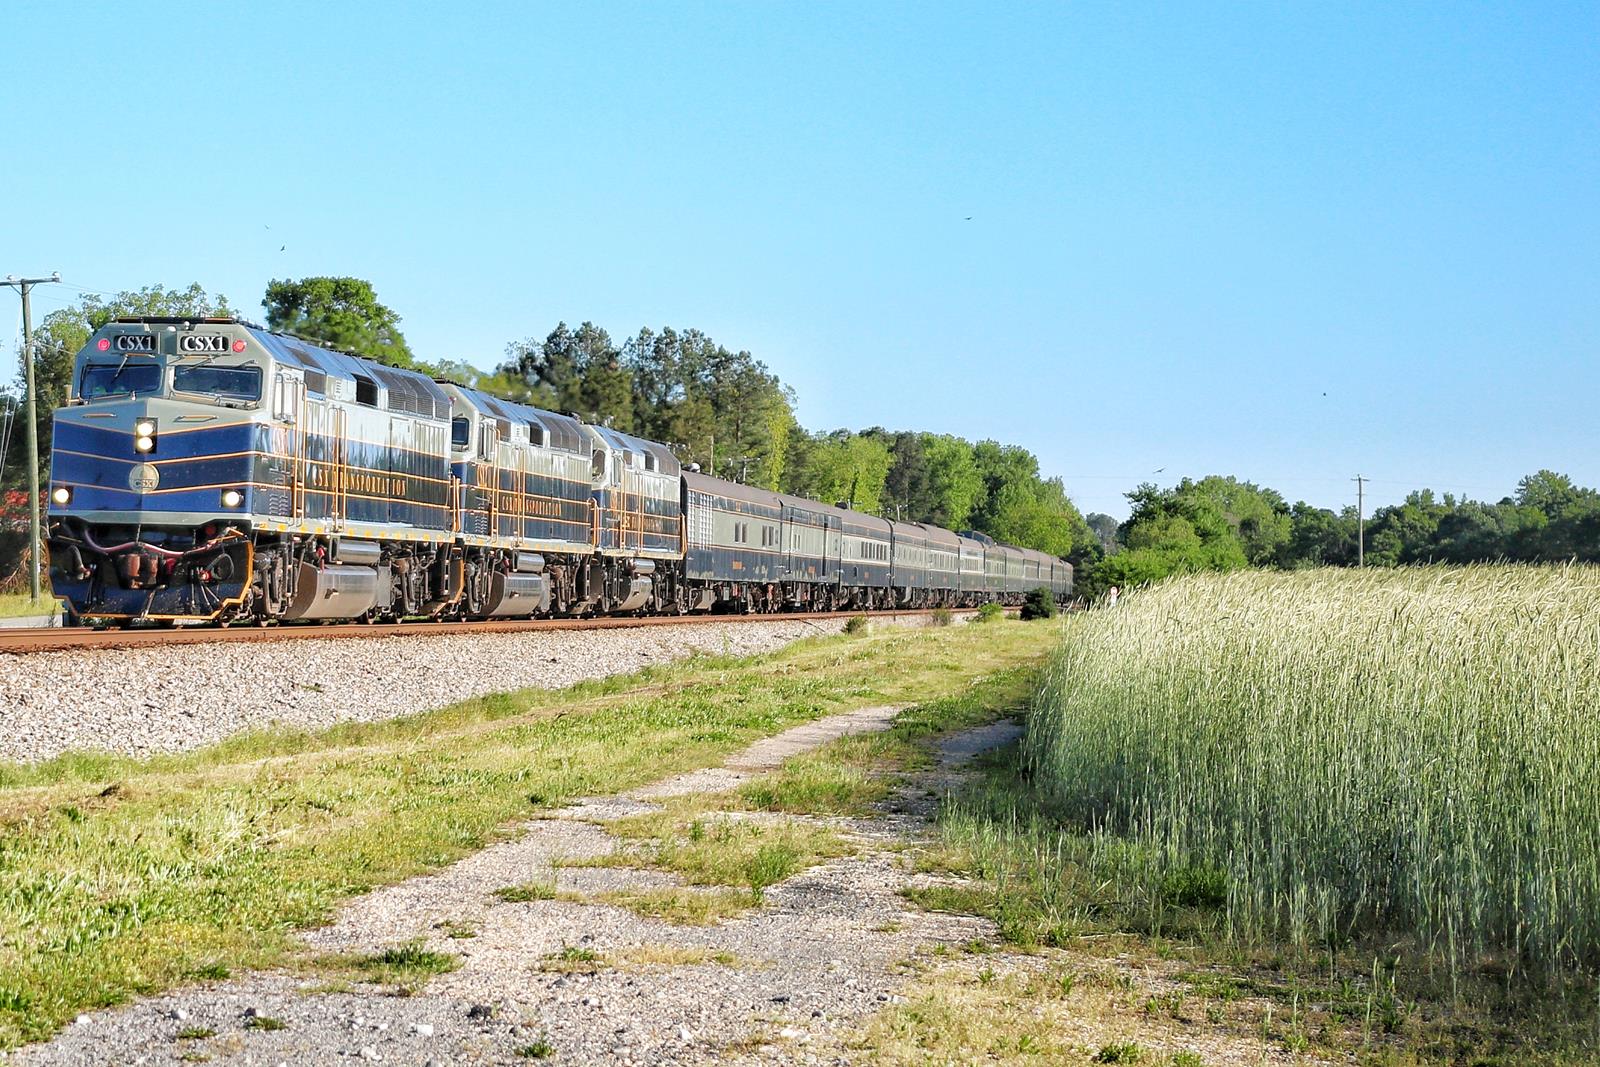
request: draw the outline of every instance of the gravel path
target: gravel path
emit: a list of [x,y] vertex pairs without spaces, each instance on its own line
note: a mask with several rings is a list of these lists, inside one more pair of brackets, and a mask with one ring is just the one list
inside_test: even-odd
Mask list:
[[[878,818],[840,821],[861,847],[859,854],[814,868],[768,890],[762,907],[712,927],[676,927],[617,907],[558,899],[505,904],[493,892],[506,885],[554,879],[560,888],[586,894],[605,888],[672,884],[672,875],[624,868],[554,868],[552,860],[609,854],[618,844],[595,820],[654,808],[661,798],[730,787],[798,752],[847,733],[887,727],[896,708],[867,708],[806,725],[751,747],[717,770],[680,776],[622,796],[590,799],[529,824],[521,838],[489,847],[445,871],[372,893],[349,906],[336,922],[305,937],[315,950],[369,952],[418,939],[461,958],[461,969],[432,978],[415,996],[397,997],[384,988],[359,985],[347,991],[319,992],[311,979],[283,973],[260,974],[166,994],[128,1007],[88,1014],[48,1043],[19,1050],[9,1062],[25,1065],[173,1064],[200,1054],[219,1064],[383,1063],[420,1065],[522,1063],[547,1046],[562,1064],[834,1063],[850,1060],[846,1039],[867,1015],[900,998],[906,977],[895,965],[929,944],[958,945],[993,933],[984,919],[920,912],[899,895],[916,881],[897,851],[908,834],[924,833],[932,794],[967,756],[1015,736],[1014,727],[987,728],[958,737],[938,771],[917,778]],[[673,965],[616,965],[588,974],[554,974],[540,966],[568,946],[617,958],[672,951],[695,962]],[[470,940],[451,940],[443,924],[468,924],[477,931]],[[207,1038],[179,1038],[186,1027],[213,1031]],[[279,1021],[281,1030],[248,1025],[261,1016]]]
[[[75,749],[108,750],[134,755],[188,749],[219,741],[240,731],[276,724],[299,728],[325,727],[343,721],[372,721],[439,707],[476,696],[533,687],[556,688],[676,659],[694,652],[745,655],[768,651],[803,637],[842,630],[844,619],[754,622],[720,621],[674,626],[501,634],[410,635],[393,638],[242,642],[115,650],[85,650],[0,656],[0,760],[36,761]],[[401,663],[422,665],[402,672]]]

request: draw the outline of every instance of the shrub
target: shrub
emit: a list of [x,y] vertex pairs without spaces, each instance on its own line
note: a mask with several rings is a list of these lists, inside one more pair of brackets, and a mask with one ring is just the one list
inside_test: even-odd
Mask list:
[[991,622],[1003,617],[1004,611],[1003,606],[996,602],[986,602],[979,607],[974,622]]
[[1025,598],[1020,617],[1024,620],[1051,618],[1057,614],[1057,605],[1053,594],[1048,587],[1040,586],[1030,591]]
[[940,607],[933,610],[930,614],[931,624],[936,627],[946,627],[951,625],[953,620],[953,615],[949,608]]
[[847,620],[844,629],[845,634],[858,634],[867,632],[869,625],[869,621],[867,616],[863,614],[859,614],[851,617]]

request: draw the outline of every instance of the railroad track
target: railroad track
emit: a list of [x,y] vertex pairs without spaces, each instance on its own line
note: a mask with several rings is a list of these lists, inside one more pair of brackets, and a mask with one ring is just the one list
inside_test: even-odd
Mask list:
[[[935,608],[894,611],[728,615],[699,614],[680,616],[613,617],[447,622],[300,624],[265,626],[238,624],[228,627],[148,627],[125,629],[96,629],[85,627],[23,628],[0,630],[0,654],[18,654],[83,649],[118,649],[165,645],[315,639],[369,639],[401,636],[572,630],[740,622],[764,622],[837,619],[860,615],[893,619],[926,615]],[[977,609],[951,609],[953,615],[973,615]]]

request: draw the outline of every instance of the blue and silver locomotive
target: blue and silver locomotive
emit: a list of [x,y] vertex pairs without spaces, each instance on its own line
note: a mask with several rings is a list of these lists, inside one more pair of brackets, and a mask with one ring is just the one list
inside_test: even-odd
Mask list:
[[327,349],[235,319],[121,319],[100,329],[76,358],[70,402],[55,414],[48,517],[52,586],[74,616],[111,623],[451,618],[972,605],[989,600],[1014,602],[1040,584],[1066,599],[1072,588],[1071,565],[1041,553],[726,482],[684,468],[663,444]]

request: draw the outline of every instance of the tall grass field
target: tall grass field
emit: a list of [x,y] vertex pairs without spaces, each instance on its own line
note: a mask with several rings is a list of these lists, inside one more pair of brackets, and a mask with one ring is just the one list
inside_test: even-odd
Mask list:
[[1215,893],[1229,933],[1239,938],[1337,944],[1374,937],[1408,945],[1458,969],[1488,965],[1541,975],[1600,966],[1600,569],[1595,566],[1487,567],[1198,575],[1168,582],[1067,620],[1064,645],[1049,668],[1022,750],[1035,784],[1069,821],[1130,845],[1161,878],[1178,873]]

